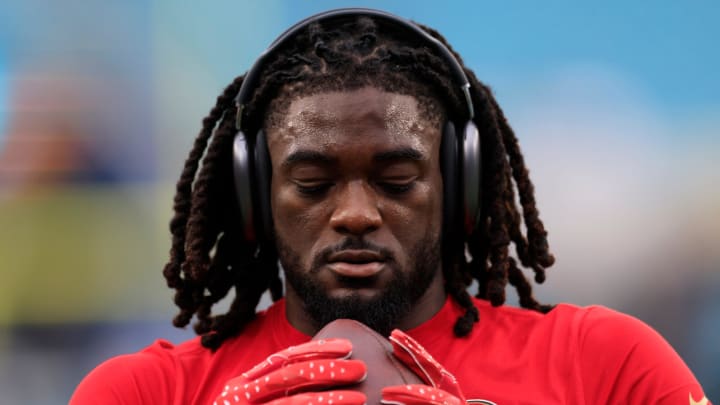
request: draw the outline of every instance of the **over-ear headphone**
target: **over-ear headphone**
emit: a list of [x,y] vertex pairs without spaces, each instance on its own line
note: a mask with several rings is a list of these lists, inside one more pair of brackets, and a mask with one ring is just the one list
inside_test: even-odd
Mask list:
[[[336,22],[364,16],[397,25],[435,51],[445,59],[464,98],[467,109],[464,121],[458,124],[450,120],[445,123],[442,136],[440,156],[444,188],[443,203],[444,239],[461,239],[474,231],[480,219],[481,201],[481,146],[478,130],[473,121],[474,111],[470,94],[470,84],[461,65],[446,47],[417,25],[406,19],[378,10],[359,8],[346,8],[333,10],[311,16],[295,24],[278,37],[260,56],[248,72],[235,99],[237,108],[236,125],[237,132],[233,146],[233,165],[235,186],[240,210],[242,232],[247,241],[262,244],[272,241],[272,219],[270,209],[270,197],[271,165],[265,135],[261,129],[255,136],[247,137],[243,131],[245,108],[250,102],[267,62],[276,51],[309,25],[316,22],[326,23],[331,21]],[[457,213],[461,208],[463,214],[461,219]]]

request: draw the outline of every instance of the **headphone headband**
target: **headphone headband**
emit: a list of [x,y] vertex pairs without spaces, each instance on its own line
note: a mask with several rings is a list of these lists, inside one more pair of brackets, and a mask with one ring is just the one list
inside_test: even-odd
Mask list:
[[281,47],[309,25],[315,22],[321,22],[366,16],[392,23],[403,27],[425,41],[429,45],[441,54],[448,62],[456,83],[460,84],[460,90],[464,96],[467,109],[467,121],[473,120],[474,111],[469,89],[470,84],[461,65],[447,47],[410,20],[383,11],[366,8],[343,8],[323,12],[304,19],[290,27],[276,39],[269,46],[259,57],[247,73],[235,100],[237,108],[236,123],[236,129],[241,130],[245,107],[248,103],[264,69],[268,59]]
[[311,16],[293,25],[278,37],[260,56],[246,74],[235,100],[237,109],[236,124],[237,133],[234,140],[233,157],[234,180],[240,212],[242,231],[246,240],[260,243],[269,243],[272,237],[272,219],[270,211],[270,198],[271,164],[264,134],[261,129],[248,138],[243,127],[243,120],[248,105],[270,58],[282,47],[293,40],[296,35],[313,23],[331,21],[335,22],[362,17],[369,17],[377,21],[403,28],[414,40],[419,39],[425,45],[438,53],[446,62],[455,83],[464,96],[467,109],[465,117],[458,121],[448,120],[444,126],[440,150],[444,192],[443,214],[445,231],[450,236],[444,239],[451,245],[463,234],[468,235],[473,232],[480,220],[481,196],[481,149],[479,133],[473,121],[474,111],[470,93],[470,84],[462,66],[449,49],[444,44],[413,22],[386,12],[364,8],[346,8],[333,10]]

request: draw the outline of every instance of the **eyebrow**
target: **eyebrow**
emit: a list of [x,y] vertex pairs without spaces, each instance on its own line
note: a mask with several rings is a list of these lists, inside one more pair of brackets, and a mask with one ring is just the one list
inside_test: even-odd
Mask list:
[[309,150],[301,150],[303,149],[292,152],[283,162],[281,167],[287,168],[298,163],[310,163],[328,165],[335,163],[338,160],[327,155],[317,151]]
[[378,153],[373,156],[373,161],[378,162],[383,162],[404,160],[415,161],[422,161],[426,159],[423,154],[416,149],[408,147]]
[[[288,168],[299,163],[305,163],[327,165],[331,165],[337,163],[337,159],[321,152],[310,150],[305,150],[301,149],[293,152],[282,162],[282,168]],[[384,163],[396,161],[421,161],[425,160],[424,155],[415,148],[407,147],[376,153],[372,158],[375,163]]]

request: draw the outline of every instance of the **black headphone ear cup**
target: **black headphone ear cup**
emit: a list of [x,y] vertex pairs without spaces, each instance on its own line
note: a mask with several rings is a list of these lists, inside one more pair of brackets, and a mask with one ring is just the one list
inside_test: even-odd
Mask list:
[[453,244],[457,239],[460,226],[458,215],[460,190],[459,189],[459,177],[460,179],[459,167],[458,142],[454,123],[449,121],[444,125],[440,148],[440,161],[443,184],[443,238],[446,244]]
[[272,175],[272,170],[270,157],[266,139],[264,132],[261,130],[257,133],[255,148],[255,164],[254,164],[258,206],[256,220],[260,227],[258,230],[258,238],[265,242],[270,241],[273,235],[273,229],[270,196],[270,190]]
[[233,143],[233,171],[236,195],[239,208],[239,220],[243,238],[248,241],[252,242],[256,242],[256,235],[254,223],[254,211],[252,169],[252,154],[246,137],[241,130],[235,136]]
[[482,158],[481,143],[478,129],[473,121],[468,121],[463,130],[462,153],[463,157],[462,161],[463,181],[463,206],[465,235],[470,236],[477,228],[481,219],[482,187]]
[[[345,8],[317,14],[295,24],[278,37],[255,62],[246,74],[235,99],[237,109],[235,126],[239,130],[243,127],[244,113],[248,111],[247,107],[258,87],[263,72],[268,68],[278,49],[282,49],[310,25],[316,23],[345,23],[346,19],[365,16],[401,29],[410,35],[407,39],[419,45],[429,46],[443,59],[466,102],[468,120],[472,120],[474,112],[470,91],[471,87],[463,66],[448,48],[421,27],[410,21],[379,10],[352,8]],[[241,214],[241,225],[246,239],[252,242],[271,242],[273,236],[272,217],[270,201],[271,168],[269,155],[264,136],[261,132],[254,139],[258,146],[246,144],[246,140],[241,131],[236,138],[234,165],[236,187]],[[462,239],[463,220],[462,213],[466,213],[464,221],[470,223],[468,215],[478,217],[477,210],[469,209],[475,214],[467,214],[468,209],[464,191],[460,189],[463,184],[459,179],[463,177],[462,153],[463,144],[456,131],[461,129],[448,122],[449,128],[445,128],[442,143],[446,145],[441,153],[444,187],[444,225],[443,232],[449,235],[459,234]],[[476,206],[480,199],[475,199]]]

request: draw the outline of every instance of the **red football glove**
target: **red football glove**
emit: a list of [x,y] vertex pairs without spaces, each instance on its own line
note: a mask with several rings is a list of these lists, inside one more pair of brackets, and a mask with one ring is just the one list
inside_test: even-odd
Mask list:
[[[364,363],[358,360],[348,360],[352,351],[352,343],[345,339],[314,340],[270,355],[267,359],[241,375],[230,380],[223,391],[215,400],[214,405],[255,404],[269,403],[274,405],[303,404],[313,403],[333,405],[363,405],[366,401],[365,395],[359,392],[346,390],[327,391],[328,388],[360,382],[366,378],[367,369]],[[321,392],[308,392],[315,389],[322,390]]]
[[434,359],[420,344],[400,330],[395,329],[391,334],[390,339],[393,346],[393,354],[423,380],[428,385],[407,385],[386,387],[382,391],[382,404],[408,405],[432,404],[441,405],[456,405],[465,404],[465,400],[456,378]]

